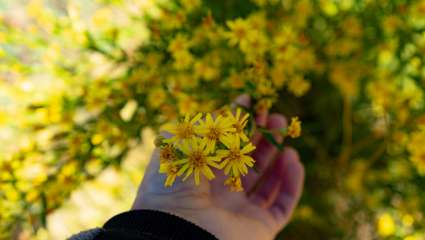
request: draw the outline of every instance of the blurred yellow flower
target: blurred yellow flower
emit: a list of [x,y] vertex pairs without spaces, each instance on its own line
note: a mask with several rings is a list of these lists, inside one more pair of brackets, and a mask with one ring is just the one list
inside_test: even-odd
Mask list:
[[225,35],[229,40],[229,44],[231,45],[235,45],[239,44],[244,41],[246,41],[252,32],[248,21],[240,18],[237,19],[232,21],[228,21],[227,24],[230,30],[230,32],[226,32]]
[[407,147],[410,153],[410,160],[414,163],[418,170],[420,174],[425,174],[425,150],[424,145],[425,147],[425,129],[423,126],[421,129],[413,133],[412,134],[408,142]]
[[288,90],[294,94],[295,96],[300,97],[302,96],[309,90],[311,86],[309,82],[305,80],[302,76],[295,76],[295,77],[289,80],[288,86]]
[[384,237],[392,235],[395,233],[396,227],[394,221],[392,217],[389,213],[382,213],[378,218],[377,224],[377,228],[379,235]]
[[177,53],[188,51],[190,44],[188,37],[184,35],[179,34],[171,41],[168,47],[168,50],[174,55],[179,54]]
[[166,99],[166,93],[164,89],[159,87],[154,89],[153,89],[147,94],[149,94],[148,99],[149,104],[153,106],[154,107],[158,107],[162,105]]

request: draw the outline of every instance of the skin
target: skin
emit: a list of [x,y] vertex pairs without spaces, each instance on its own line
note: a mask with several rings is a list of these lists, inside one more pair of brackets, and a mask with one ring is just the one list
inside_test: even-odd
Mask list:
[[[148,209],[166,212],[179,216],[197,225],[211,233],[221,240],[243,239],[250,240],[267,240],[272,239],[287,225],[300,198],[302,191],[304,179],[304,168],[300,161],[297,151],[291,148],[285,148],[281,153],[257,132],[252,139],[257,148],[252,155],[255,160],[259,174],[251,170],[248,175],[243,178],[244,189],[252,189],[260,177],[261,173],[265,173],[260,183],[250,195],[245,192],[230,192],[223,183],[226,177],[217,171],[215,179],[209,182],[205,178],[201,178],[201,186],[195,186],[192,177],[183,183],[178,178],[171,188],[164,187],[165,176],[158,173],[159,165],[159,152],[155,149],[140,187],[132,209]],[[257,115],[256,120],[258,125],[272,129],[278,129],[287,126],[287,120],[281,114],[270,114],[263,112]],[[243,96],[236,100],[240,105],[249,105],[249,99]],[[275,136],[277,140],[282,140],[280,136]]]

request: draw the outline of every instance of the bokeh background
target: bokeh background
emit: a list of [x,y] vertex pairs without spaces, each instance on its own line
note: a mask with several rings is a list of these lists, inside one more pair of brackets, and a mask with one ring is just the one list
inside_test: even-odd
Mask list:
[[0,0],[0,239],[64,239],[72,233],[98,226],[115,214],[129,209],[153,147],[153,140],[160,126],[183,115],[201,111],[212,111],[230,103],[233,98],[244,93],[252,97],[254,104],[248,111],[252,113],[264,109],[282,113],[289,117],[299,116],[303,123],[303,134],[300,139],[284,142],[299,149],[307,174],[305,192],[291,224],[279,235],[277,239],[388,239],[425,240],[425,110],[424,106],[425,74],[425,0],[238,0]]

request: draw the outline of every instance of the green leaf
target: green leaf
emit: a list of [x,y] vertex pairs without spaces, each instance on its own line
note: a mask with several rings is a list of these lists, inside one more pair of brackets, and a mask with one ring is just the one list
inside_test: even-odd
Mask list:
[[262,128],[257,129],[261,132],[266,139],[268,141],[275,146],[280,150],[283,150],[283,144],[278,143],[274,137],[272,132],[269,130]]

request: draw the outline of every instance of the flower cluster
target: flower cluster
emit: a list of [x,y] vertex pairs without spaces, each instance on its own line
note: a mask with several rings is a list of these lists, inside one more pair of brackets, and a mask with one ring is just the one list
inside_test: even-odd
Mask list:
[[[250,155],[256,148],[248,138],[250,134],[246,128],[249,118],[249,113],[243,113],[239,107],[234,114],[229,110],[219,112],[215,114],[208,113],[204,115],[200,113],[191,118],[188,114],[180,122],[166,124],[162,129],[173,136],[166,139],[162,137],[155,142],[160,148],[160,173],[166,174],[165,186],[172,186],[176,178],[184,175],[183,181],[193,174],[195,184],[199,186],[201,175],[210,180],[214,179],[215,175],[211,169],[223,170],[228,179],[223,183],[229,186],[231,191],[243,191],[241,177],[248,175],[248,170],[254,166],[255,161]],[[285,133],[283,137],[287,135],[293,138],[299,137],[301,133],[301,124],[297,117],[295,117],[288,128],[279,129]]]
[[230,111],[214,114],[208,113],[204,116],[200,113],[191,118],[188,114],[182,121],[175,123],[166,125],[163,129],[169,133],[174,134],[170,138],[162,140],[159,144],[160,148],[160,172],[168,175],[164,186],[171,186],[178,175],[179,176],[184,175],[183,180],[186,180],[189,176],[193,174],[195,184],[199,186],[201,175],[205,176],[208,180],[212,180],[216,176],[211,169],[224,169],[224,174],[229,177],[225,183],[230,186],[231,191],[243,191],[240,178],[248,173],[248,169],[254,166],[255,161],[249,154],[256,148],[249,140],[246,126],[248,122],[249,114],[247,113],[243,114],[239,107],[234,114]]
[[421,126],[421,128],[417,131],[412,134],[410,138],[408,143],[407,148],[410,153],[410,158],[412,162],[416,165],[419,171],[423,174],[425,174],[425,126]]

